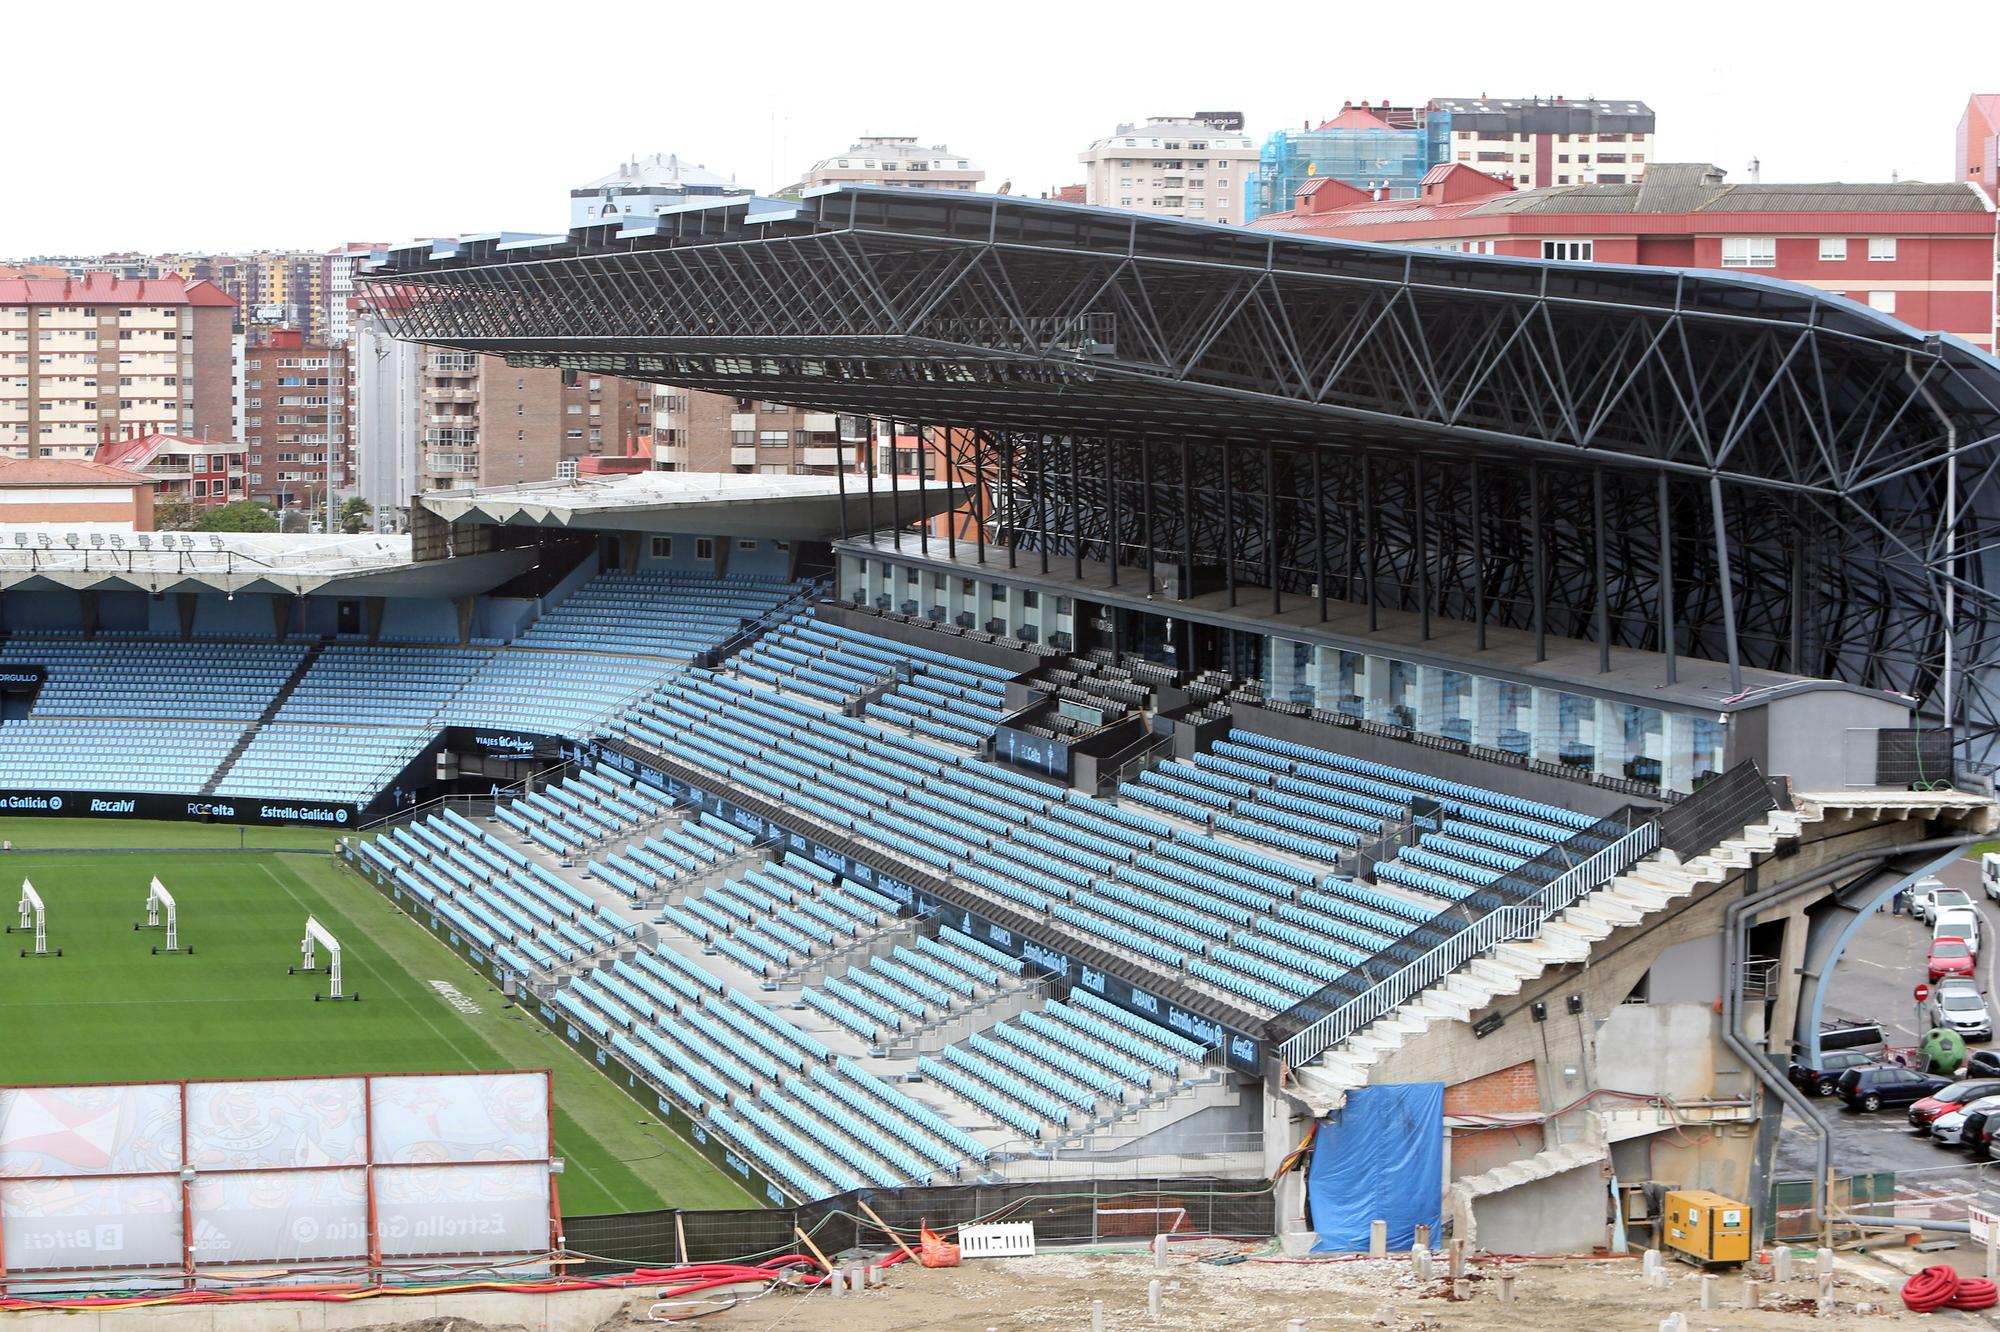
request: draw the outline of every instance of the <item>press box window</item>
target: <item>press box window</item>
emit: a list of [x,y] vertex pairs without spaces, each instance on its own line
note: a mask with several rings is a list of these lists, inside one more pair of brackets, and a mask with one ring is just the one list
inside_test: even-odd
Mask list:
[[667,536],[653,536],[650,541],[651,556],[656,559],[672,559],[672,538]]
[[696,547],[696,556],[698,560],[711,560],[714,556],[714,541],[710,538],[697,538]]

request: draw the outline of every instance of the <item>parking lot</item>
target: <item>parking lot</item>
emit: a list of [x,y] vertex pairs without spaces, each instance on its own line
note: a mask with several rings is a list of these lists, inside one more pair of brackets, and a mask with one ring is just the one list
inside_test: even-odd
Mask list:
[[[1962,1216],[1968,1202],[2000,1211],[2000,1165],[1976,1163],[1963,1151],[1943,1148],[1909,1130],[1905,1108],[1891,1107],[1870,1115],[1846,1110],[1837,1098],[1814,1101],[1815,1112],[1832,1134],[1834,1167],[1842,1175],[1895,1171],[1898,1194],[1941,1216]],[[1908,915],[1897,916],[1884,911],[1865,920],[1837,967],[1826,1017],[1880,1023],[1891,1045],[1914,1046],[1927,1025],[1911,995],[1913,986],[1926,980],[1926,959],[1931,937],[1930,927]],[[1991,931],[2000,927],[2000,911],[1980,889],[1977,861],[1960,859],[1940,874],[1948,886],[1966,890],[1978,906],[1986,934],[1978,963],[1978,981],[1993,1006],[2000,967],[2000,942]],[[1776,1175],[1808,1177],[1813,1171],[1812,1140],[1807,1133],[1791,1127],[1780,1141]],[[1911,1207],[1900,1207],[1900,1215],[1915,1215]]]

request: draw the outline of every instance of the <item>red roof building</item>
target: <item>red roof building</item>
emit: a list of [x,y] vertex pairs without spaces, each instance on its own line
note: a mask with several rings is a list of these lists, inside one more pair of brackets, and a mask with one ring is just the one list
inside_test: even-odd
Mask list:
[[0,457],[88,459],[106,440],[157,433],[228,439],[232,434],[232,300],[211,282],[179,278],[129,278],[95,271],[81,276],[0,276]]
[[2000,93],[1972,95],[1960,124],[1956,141],[1956,179],[1976,185],[1991,199],[2000,201]]
[[90,461],[0,458],[0,526],[31,526],[78,531],[153,531],[153,485],[147,476],[135,471]]
[[94,462],[139,473],[151,480],[156,502],[188,503],[198,507],[216,506],[247,498],[247,454],[243,444],[225,440],[212,441],[160,434],[114,440],[99,447]]
[[1921,329],[1952,333],[1989,350],[1994,346],[1996,217],[1991,200],[1960,183],[1795,184],[1727,183],[1725,173],[1708,164],[1654,164],[1643,181],[1527,190],[1453,162],[1430,169],[1415,199],[1375,199],[1362,190],[1321,178],[1297,192],[1294,209],[1260,218],[1252,227],[1394,245],[1562,261],[1749,270],[1847,296]]

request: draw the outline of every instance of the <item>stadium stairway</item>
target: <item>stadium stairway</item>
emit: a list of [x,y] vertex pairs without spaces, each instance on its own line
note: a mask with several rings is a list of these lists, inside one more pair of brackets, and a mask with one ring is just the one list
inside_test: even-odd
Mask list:
[[311,645],[290,675],[274,694],[262,713],[244,730],[200,789],[199,795],[212,796],[238,760],[248,748],[265,725],[274,719],[319,659],[324,645],[316,642]]
[[1753,855],[1774,852],[1781,842],[1796,841],[1806,823],[1820,821],[1821,813],[1807,804],[1794,811],[1774,810],[1703,854],[1683,860],[1667,848],[1655,851],[1543,924],[1536,936],[1499,944],[1295,1071],[1294,1090],[1321,1115],[1343,1105],[1346,1093],[1369,1083],[1372,1066],[1439,1022],[1467,1022],[1499,996],[1514,994],[1548,968],[1587,961],[1593,945],[1619,928],[1638,925],[1704,886],[1715,884],[1752,864]]

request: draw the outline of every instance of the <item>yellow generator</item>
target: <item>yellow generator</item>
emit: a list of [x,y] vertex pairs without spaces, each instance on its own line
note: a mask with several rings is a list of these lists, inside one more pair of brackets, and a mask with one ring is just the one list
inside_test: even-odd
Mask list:
[[1665,1193],[1662,1244],[1685,1260],[1704,1267],[1740,1264],[1750,1260],[1753,1234],[1751,1209],[1742,1203],[1705,1190],[1676,1190]]

